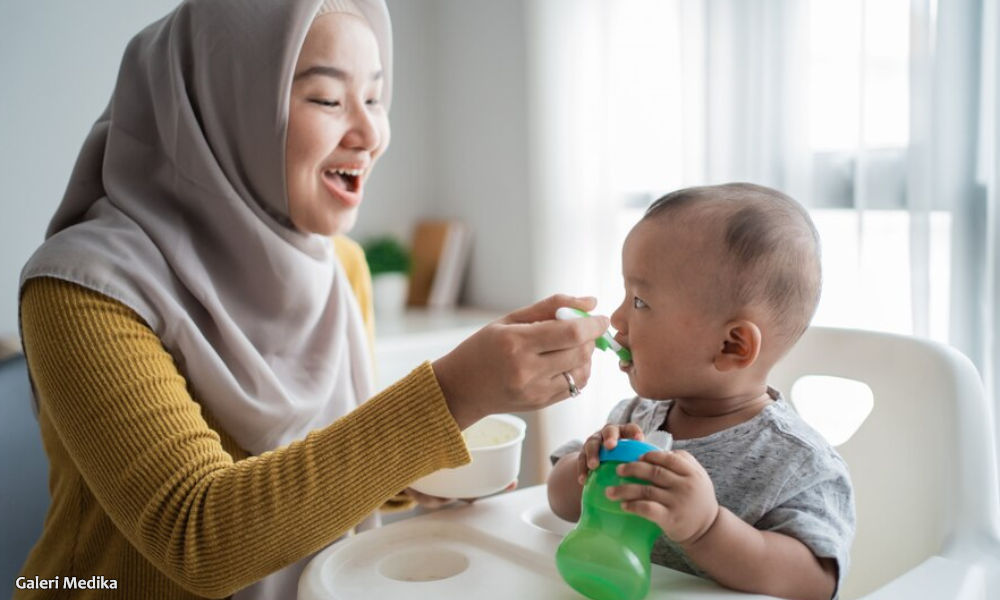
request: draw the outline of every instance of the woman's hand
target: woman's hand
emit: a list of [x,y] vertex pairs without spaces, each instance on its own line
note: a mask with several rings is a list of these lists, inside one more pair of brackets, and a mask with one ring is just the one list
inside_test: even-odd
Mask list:
[[565,295],[555,295],[511,314],[482,328],[449,353],[433,363],[433,368],[452,414],[460,428],[464,429],[488,414],[536,410],[569,397],[570,393],[564,372],[570,374],[578,388],[583,388],[589,379],[591,355],[594,349],[594,342],[609,326],[608,317],[600,316],[563,321],[554,320],[555,310],[563,305],[589,311],[597,304],[595,298],[578,298]]
[[[404,493],[418,503],[421,507],[429,509],[436,509],[456,501],[454,498],[445,498],[428,495],[411,488],[405,488]],[[515,490],[519,481],[515,480],[503,490],[503,492]],[[463,498],[462,501],[470,504],[479,498]]]

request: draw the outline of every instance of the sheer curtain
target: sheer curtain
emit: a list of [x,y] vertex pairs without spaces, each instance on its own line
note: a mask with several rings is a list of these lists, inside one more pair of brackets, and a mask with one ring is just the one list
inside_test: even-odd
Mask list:
[[[771,0],[763,2],[684,0],[548,0],[528,5],[529,104],[532,121],[530,189],[534,190],[532,233],[540,250],[535,283],[541,294],[567,290],[599,297],[598,313],[610,314],[621,300],[620,253],[623,239],[650,200],[671,189],[714,181],[751,180],[786,189],[805,189],[808,183],[807,136],[804,107],[808,90],[799,84],[804,63],[795,46],[801,43],[801,21],[805,15],[798,0]],[[601,425],[613,404],[632,393],[613,356],[597,352],[594,357],[591,381],[581,397],[543,411],[532,424],[541,453],[537,469],[547,471],[544,455],[564,440],[583,437]]]
[[[618,207],[610,201],[612,173],[608,166],[611,155],[605,122],[609,100],[607,96],[606,2],[599,0],[554,0],[526,3],[527,22],[529,113],[529,189],[533,191],[530,235],[539,250],[534,268],[536,289],[541,296],[561,291],[581,295],[598,295],[607,273],[614,272],[615,254],[612,228],[606,224],[615,221]],[[602,420],[611,365],[595,356],[593,375],[581,396],[524,417],[529,421],[521,479],[533,483],[540,482],[549,470],[547,455],[565,440],[586,435]],[[597,310],[607,315],[614,309],[603,297]]]
[[914,334],[927,335],[927,322],[933,319],[927,300],[934,292],[928,289],[935,254],[928,244],[933,223],[928,214],[936,210],[947,214],[950,220],[950,285],[947,341],[971,358],[983,376],[992,404],[995,424],[1000,398],[996,380],[1000,358],[998,354],[997,283],[998,180],[997,145],[998,136],[997,67],[1000,11],[995,0],[949,0],[945,2],[914,0],[910,1],[911,43],[910,90],[910,144],[908,150],[907,208],[911,218],[910,258],[914,284],[910,289],[914,316]]
[[981,22],[980,34],[971,52],[979,58],[979,67],[970,86],[978,91],[979,110],[974,113],[979,118],[969,133],[978,134],[976,147],[977,157],[974,189],[979,188],[976,192],[967,220],[974,222],[981,217],[978,235],[969,237],[961,254],[970,257],[967,301],[969,320],[963,323],[964,330],[972,332],[968,340],[964,336],[956,338],[956,345],[970,356],[983,374],[988,393],[993,400],[993,414],[1000,440],[1000,333],[1000,261],[1000,157],[1000,110],[1000,7],[996,0],[986,0],[982,3],[964,2],[958,10],[965,15],[959,19],[973,32]]
[[[996,0],[751,0],[548,0],[530,3],[527,12],[531,171],[534,240],[540,250],[535,286],[543,292],[566,290],[599,296],[599,312],[610,313],[621,299],[620,250],[624,236],[649,201],[665,191],[689,185],[745,179],[783,189],[810,206],[824,242],[824,294],[815,323],[880,329],[935,338],[955,345],[976,363],[997,405],[999,319],[997,314],[999,145],[998,42],[1000,16]],[[631,392],[612,359],[597,353],[592,381],[581,397],[544,412],[536,426],[542,452],[598,427],[612,404]]]

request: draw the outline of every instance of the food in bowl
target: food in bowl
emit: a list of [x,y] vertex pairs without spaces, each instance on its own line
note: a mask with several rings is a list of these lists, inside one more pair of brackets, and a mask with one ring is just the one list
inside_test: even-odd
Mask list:
[[472,459],[472,463],[453,469],[441,469],[412,483],[411,487],[421,493],[444,498],[476,498],[501,491],[516,479],[519,471],[521,451],[527,425],[522,419],[508,414],[486,416],[462,432]]
[[515,426],[500,419],[487,417],[477,422],[461,433],[469,449],[497,446],[516,439],[522,432]]

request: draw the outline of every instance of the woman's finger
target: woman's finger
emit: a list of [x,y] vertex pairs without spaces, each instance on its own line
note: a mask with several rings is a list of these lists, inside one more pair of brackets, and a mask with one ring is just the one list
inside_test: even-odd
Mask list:
[[594,340],[586,339],[579,344],[562,350],[555,350],[537,355],[537,364],[539,369],[549,370],[555,373],[559,373],[584,366],[589,366],[594,352]]
[[[518,484],[518,480],[516,479],[506,486],[502,491],[503,492],[515,490]],[[473,503],[480,498],[478,497],[472,497],[468,498],[461,498],[460,500],[469,504]]]
[[536,357],[532,364],[540,371],[548,373],[551,378],[562,377],[565,383],[565,378],[561,373],[566,372],[572,372],[577,387],[582,389],[589,378],[592,354],[595,346],[592,340],[573,348],[542,354]]
[[428,495],[411,488],[406,488],[405,493],[416,501],[420,506],[427,508],[439,508],[452,502],[456,499],[450,498],[445,498]]
[[[567,377],[560,372],[546,378],[520,386],[518,394],[523,399],[519,406],[508,410],[516,412],[535,410],[548,406],[567,399],[573,396]],[[565,373],[571,375],[578,391],[585,385],[589,377],[589,365]],[[491,412],[501,412],[494,408]]]
[[569,320],[548,320],[534,323],[522,330],[526,336],[524,345],[527,350],[539,353],[549,353],[562,350],[575,348],[597,339],[608,329],[610,322],[606,316],[597,315]]
[[577,392],[585,388],[589,380],[590,372],[590,363],[585,363],[582,365],[558,371],[549,378],[553,391],[557,400],[561,400],[574,395],[571,385],[571,381]]
[[559,307],[566,306],[586,311],[592,310],[596,305],[596,297],[579,297],[562,294],[556,294],[544,299],[529,306],[517,310],[500,319],[504,323],[531,323],[554,319],[555,312]]

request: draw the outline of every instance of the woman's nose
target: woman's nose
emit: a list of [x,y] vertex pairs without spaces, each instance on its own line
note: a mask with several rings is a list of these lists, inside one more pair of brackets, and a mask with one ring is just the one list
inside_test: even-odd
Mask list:
[[371,151],[379,146],[379,133],[373,117],[366,106],[362,105],[351,111],[349,127],[342,140],[342,145],[350,149]]

